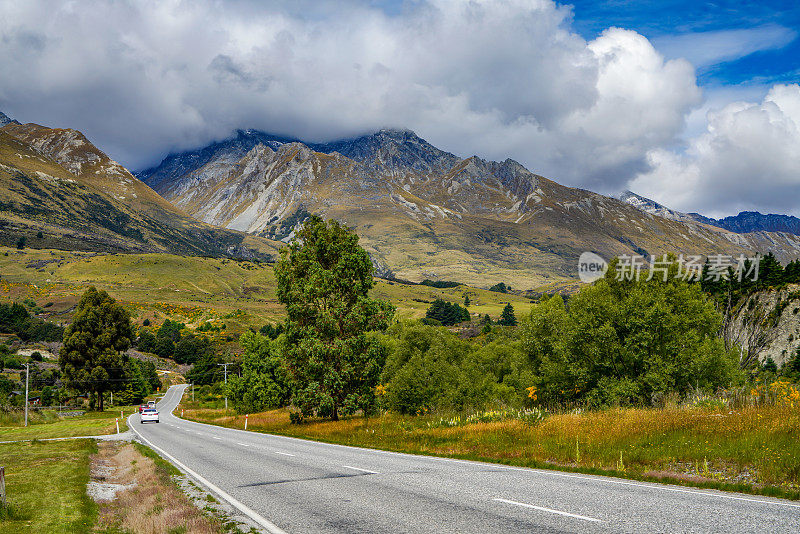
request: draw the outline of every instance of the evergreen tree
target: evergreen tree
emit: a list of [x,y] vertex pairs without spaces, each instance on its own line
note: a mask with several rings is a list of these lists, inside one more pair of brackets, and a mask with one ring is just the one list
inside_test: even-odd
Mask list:
[[104,291],[99,291],[91,286],[83,295],[77,307],[73,320],[64,333],[64,342],[59,354],[59,362],[67,386],[80,391],[87,391],[96,395],[99,400],[99,410],[103,411],[103,392],[119,389],[123,378],[123,365],[126,359],[122,353],[128,349],[134,336],[134,332],[128,312]]
[[281,251],[281,258],[275,268],[279,300],[285,305],[288,317],[285,324],[286,340],[283,350],[288,373],[293,383],[293,400],[303,415],[318,414],[337,420],[340,414],[348,414],[360,409],[369,409],[374,403],[374,391],[383,363],[383,348],[375,339],[366,335],[368,331],[385,329],[393,317],[394,309],[389,303],[372,299],[367,294],[374,284],[372,263],[366,251],[358,245],[358,236],[335,221],[325,222],[315,215],[306,221],[293,242]]
[[500,325],[507,326],[517,326],[517,320],[515,316],[513,307],[509,302],[503,309],[501,316],[498,322]]
[[465,294],[464,299],[464,306],[465,308],[470,306],[470,302],[469,295]]

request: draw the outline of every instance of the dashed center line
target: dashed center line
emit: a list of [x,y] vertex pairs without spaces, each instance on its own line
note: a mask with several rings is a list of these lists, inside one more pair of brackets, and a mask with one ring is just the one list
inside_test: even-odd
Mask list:
[[278,451],[273,451],[277,454],[281,454],[282,455],[294,457],[295,456],[294,454]]
[[214,440],[215,439],[218,440],[222,440],[222,438],[216,436],[212,436]]
[[249,445],[244,443],[236,442],[236,444],[241,446],[248,447],[249,447]]
[[380,474],[380,473],[373,471],[357,467],[350,466],[346,465],[343,465],[342,467],[359,471],[372,474]]
[[509,504],[541,511],[560,515],[593,522],[601,522],[601,520],[599,519],[552,509],[514,501],[498,498],[494,498],[493,501]]

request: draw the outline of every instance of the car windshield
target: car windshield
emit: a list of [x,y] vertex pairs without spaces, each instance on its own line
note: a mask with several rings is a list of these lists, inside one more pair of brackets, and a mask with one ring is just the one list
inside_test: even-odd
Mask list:
[[144,410],[143,413],[150,414],[154,414],[158,412],[154,409],[146,409],[148,410]]

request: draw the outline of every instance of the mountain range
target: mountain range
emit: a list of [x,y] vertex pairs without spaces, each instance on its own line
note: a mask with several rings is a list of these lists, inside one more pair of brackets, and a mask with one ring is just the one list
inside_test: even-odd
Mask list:
[[32,247],[123,252],[170,252],[179,254],[236,256],[269,258],[274,256],[278,244],[240,232],[220,228],[197,221],[164,199],[92,144],[80,132],[70,129],[53,129],[34,124],[20,124],[3,114],[0,118],[0,204],[0,243],[11,246],[25,243]]
[[240,130],[230,138],[202,148],[168,156],[157,166],[136,175],[169,201],[204,222],[283,241],[290,239],[296,226],[311,213],[335,218],[355,229],[382,275],[418,281],[425,278],[455,280],[485,287],[504,280],[525,288],[574,277],[579,254],[591,250],[605,257],[635,253],[647,255],[669,252],[694,254],[774,252],[784,262],[800,255],[800,238],[784,232],[759,231],[739,233],[700,218],[669,216],[623,200],[565,186],[533,173],[511,159],[500,162],[486,161],[476,156],[462,158],[435,147],[411,131],[384,129],[369,135],[328,143],[307,143],[254,130]]
[[640,209],[649,213],[674,220],[686,222],[700,222],[728,230],[740,234],[756,232],[784,232],[800,236],[800,218],[793,216],[778,214],[763,214],[751,211],[742,211],[738,215],[717,219],[706,217],[697,213],[683,213],[669,208],[650,199],[629,191],[625,191],[620,195],[620,199],[633,205]]
[[533,173],[511,158],[498,163],[474,156],[463,158],[439,149],[408,130],[386,129],[359,137],[327,143],[309,143],[256,130],[239,130],[231,137],[194,150],[169,155],[158,166],[133,174],[109,157],[76,130],[21,124],[0,114],[0,220],[4,244],[11,245],[26,236],[27,246],[88,250],[169,252],[190,255],[229,255],[274,258],[278,248],[291,239],[299,225],[312,214],[334,218],[354,229],[372,258],[379,276],[417,281],[424,279],[453,280],[485,288],[501,281],[521,290],[574,280],[578,255],[589,250],[607,258],[622,254],[658,255],[667,252],[695,254],[774,252],[782,262],[800,257],[800,238],[786,230],[789,219],[740,219],[738,225],[674,211],[630,192],[620,199],[568,187]]

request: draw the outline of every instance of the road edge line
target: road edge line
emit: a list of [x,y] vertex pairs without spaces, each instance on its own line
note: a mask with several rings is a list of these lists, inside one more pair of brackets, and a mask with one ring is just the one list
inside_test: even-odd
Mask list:
[[[158,452],[167,459],[210,490],[251,519],[266,529],[271,534],[289,534],[268,520],[264,518],[248,507],[188,467],[160,448],[154,445],[142,435],[129,423],[129,428],[142,440],[151,448]],[[133,413],[129,418],[133,417]]]

